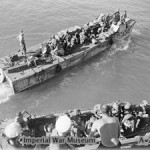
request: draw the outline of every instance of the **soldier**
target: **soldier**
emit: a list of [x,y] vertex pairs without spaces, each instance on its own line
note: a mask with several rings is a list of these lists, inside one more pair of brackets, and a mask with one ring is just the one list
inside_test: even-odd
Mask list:
[[51,40],[50,41],[52,50],[54,50],[58,44],[58,39],[53,35]]
[[24,118],[24,114],[26,114],[30,116],[30,115],[27,111],[23,111],[16,114],[18,115],[15,117],[15,122],[19,123],[20,124],[22,128],[26,127],[28,123],[27,124],[28,120],[25,116]]
[[118,10],[114,13],[113,17],[114,15],[113,22],[115,22],[116,25],[120,20],[120,11]]
[[22,53],[26,58],[26,47],[24,38],[24,34],[23,29],[18,36],[17,39],[18,39],[20,43],[20,47],[22,51]]
[[101,142],[102,142],[101,144],[102,146],[111,148],[114,147],[119,147],[120,145],[119,139],[120,135],[120,125],[119,120],[115,117],[111,117],[110,115],[111,107],[107,105],[103,105],[102,108],[102,118],[95,121],[94,122],[91,129],[91,134],[90,132],[89,137],[93,137],[97,132],[99,134],[101,138]]
[[[51,136],[54,136],[65,137],[69,135],[70,135],[71,121],[71,120],[67,115],[63,115],[59,117],[56,122],[55,127],[52,132]],[[49,146],[49,150],[56,150],[69,149],[68,146],[72,146],[67,143],[63,142],[60,144],[59,143],[51,142]]]
[[127,17],[127,11],[124,11],[124,12],[121,17],[121,21],[123,19],[124,21]]
[[81,114],[80,110],[74,109],[73,116],[71,118],[73,125],[72,123],[72,128],[71,132],[72,130],[72,135],[78,137],[82,137],[86,135],[85,132],[85,125],[82,119],[81,118]]
[[81,33],[80,31],[79,37],[80,35],[80,44],[83,44],[85,41],[86,36],[85,38],[85,32],[83,28]]

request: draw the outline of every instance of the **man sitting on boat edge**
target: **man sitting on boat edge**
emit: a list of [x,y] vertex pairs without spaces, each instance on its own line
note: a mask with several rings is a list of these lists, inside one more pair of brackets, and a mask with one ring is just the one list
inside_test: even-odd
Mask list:
[[112,117],[108,115],[111,113],[111,107],[107,105],[103,105],[102,108],[102,118],[95,121],[94,122],[91,129],[91,134],[90,132],[89,137],[93,137],[95,133],[97,133],[98,132],[101,138],[101,145],[99,146],[109,147],[107,148],[119,147],[121,145],[119,141],[120,133],[120,125],[119,121],[116,117]]

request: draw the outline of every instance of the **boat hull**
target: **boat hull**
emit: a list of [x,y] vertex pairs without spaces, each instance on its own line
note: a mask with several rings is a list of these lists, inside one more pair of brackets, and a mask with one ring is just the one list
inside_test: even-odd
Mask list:
[[[96,44],[91,43],[85,44],[77,48],[76,49],[74,53],[63,57],[56,56],[55,60],[51,63],[46,63],[33,67],[29,67],[26,65],[8,68],[9,69],[3,69],[3,74],[5,75],[7,82],[10,86],[13,92],[13,93],[17,93],[34,86],[47,80],[53,77],[62,72],[62,71],[78,65],[79,64],[93,57],[101,52],[106,50],[110,48],[111,44],[110,40],[112,40],[114,44],[115,43],[119,41],[129,37],[132,31],[135,21],[131,20],[125,33],[123,34],[119,34],[117,33],[111,36],[106,40],[102,39]],[[30,51],[36,51],[36,49],[30,47]]]
[[[10,80],[11,77],[10,74],[5,74],[9,83],[10,84],[12,88],[14,93],[17,93],[26,89],[33,86],[43,82],[55,76],[65,70],[75,66],[98,54],[99,53],[111,47],[109,46],[107,46],[103,48],[98,47],[100,46],[94,45],[89,45],[92,46],[88,49],[84,51],[79,52],[72,55],[69,55],[65,57],[57,57],[57,59],[51,64],[42,65],[38,67],[36,67],[30,68],[19,73],[19,77],[22,76],[21,78],[17,80]],[[17,79],[18,73],[16,73],[16,79]]]
[[[28,128],[30,129],[30,133],[27,134],[30,134],[25,136],[30,137],[28,136],[34,137],[41,137],[45,136],[45,132],[43,132],[45,124],[51,124],[55,125],[57,118],[62,115],[66,114],[66,112],[68,112],[73,113],[73,109],[72,111],[70,110],[71,111],[57,112],[53,112],[45,114],[35,114],[31,115],[28,124]],[[138,130],[132,133],[127,133],[132,135],[132,137],[130,138],[122,136],[124,135],[121,131],[120,141],[122,145],[122,148],[140,147],[144,146],[148,146],[150,145],[149,141],[150,135],[150,128],[149,123],[147,124],[145,124],[145,126]],[[85,110],[80,110],[81,112],[80,116],[82,120],[84,120],[85,123],[87,121],[91,118],[90,117],[94,115],[94,113],[93,109],[87,109]],[[13,122],[14,122],[15,119],[13,118],[9,119],[0,122],[0,133],[3,133],[6,126]],[[99,144],[98,143],[94,143],[96,144],[82,146],[76,145],[76,149],[81,150],[88,149],[90,150],[98,148]],[[8,144],[5,138],[1,137],[0,138],[0,144],[7,149],[7,147],[11,149],[11,145]],[[19,150],[22,147],[29,149],[29,147],[22,145],[20,145]],[[100,143],[101,139],[100,138],[96,138],[96,141]],[[35,130],[34,135],[30,135],[31,134],[33,129]],[[45,147],[49,146],[47,145],[49,144],[44,144]],[[108,104],[108,105],[112,106],[112,104]],[[150,107],[148,104],[149,108],[150,110]],[[122,103],[123,105],[125,104],[123,103]],[[30,146],[29,144],[28,146]],[[12,149],[14,149],[13,147]]]

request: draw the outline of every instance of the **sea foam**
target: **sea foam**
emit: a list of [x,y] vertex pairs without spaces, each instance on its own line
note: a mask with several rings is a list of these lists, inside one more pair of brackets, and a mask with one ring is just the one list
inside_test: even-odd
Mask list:
[[0,104],[8,101],[9,99],[10,101],[10,97],[13,93],[11,88],[6,84],[1,84],[0,87]]

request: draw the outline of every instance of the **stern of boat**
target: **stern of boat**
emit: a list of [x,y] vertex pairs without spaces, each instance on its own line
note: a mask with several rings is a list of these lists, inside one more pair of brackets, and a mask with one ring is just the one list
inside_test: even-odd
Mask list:
[[[4,83],[6,80],[6,79],[4,72],[4,68],[3,70],[4,66],[5,65],[1,62],[3,61],[0,61],[0,84]],[[1,59],[0,58],[0,60],[1,60]]]
[[[3,94],[4,91],[4,96],[5,95],[7,95],[5,92],[8,91],[12,93],[14,93],[13,85],[11,80],[7,75],[7,66],[5,64],[4,58],[0,58],[0,89],[1,93],[0,91],[0,97],[2,93]],[[7,90],[4,89],[6,86],[7,88]],[[3,89],[3,93],[2,90],[2,88]],[[11,90],[8,90],[9,89]]]

